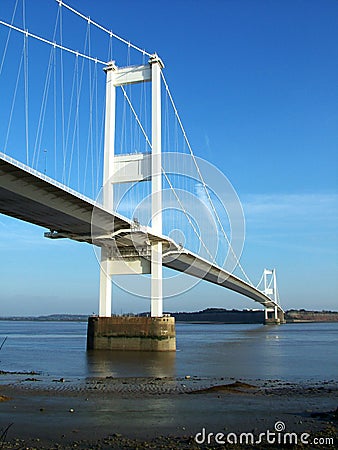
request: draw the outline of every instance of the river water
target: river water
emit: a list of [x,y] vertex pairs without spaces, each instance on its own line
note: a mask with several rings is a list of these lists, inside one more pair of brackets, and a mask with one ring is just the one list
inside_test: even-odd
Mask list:
[[264,380],[277,379],[295,382],[334,380],[338,380],[338,323],[287,324],[279,326],[265,326],[258,324],[198,324],[176,323],[177,341],[177,353],[125,352],[86,352],[86,322],[56,322],[0,321],[0,343],[7,337],[0,354],[0,371],[33,371],[49,377],[78,379],[83,380],[87,377],[103,376],[126,377],[178,377],[189,376],[246,379],[259,379]]

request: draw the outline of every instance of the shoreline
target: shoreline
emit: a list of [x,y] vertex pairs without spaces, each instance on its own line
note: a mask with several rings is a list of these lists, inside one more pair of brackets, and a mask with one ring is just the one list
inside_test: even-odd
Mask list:
[[[175,312],[167,313],[175,318],[176,323],[207,324],[251,324],[264,324],[264,310],[256,309],[231,310],[222,308],[208,308],[200,311],[188,312]],[[338,323],[338,311],[300,310],[293,309],[285,311],[285,323]],[[75,322],[88,323],[88,318],[92,315],[78,314],[49,314],[51,315],[28,316],[1,316],[0,321],[29,322]],[[133,317],[140,316],[148,315],[143,312],[129,315]],[[128,316],[126,313],[121,316]]]
[[194,442],[193,437],[204,428],[209,432],[218,433],[263,432],[268,429],[273,430],[276,422],[281,421],[286,425],[286,431],[300,433],[307,432],[314,436],[321,432],[337,437],[338,381],[332,380],[303,384],[277,380],[239,380],[220,378],[206,378],[190,377],[178,378],[160,377],[156,378],[134,377],[117,378],[111,377],[94,377],[81,380],[50,380],[38,375],[17,374],[15,382],[9,382],[8,375],[0,375],[0,396],[4,397],[0,404],[0,429],[4,430],[12,423],[6,435],[6,448],[74,448],[73,443],[78,448],[159,448],[205,448]]

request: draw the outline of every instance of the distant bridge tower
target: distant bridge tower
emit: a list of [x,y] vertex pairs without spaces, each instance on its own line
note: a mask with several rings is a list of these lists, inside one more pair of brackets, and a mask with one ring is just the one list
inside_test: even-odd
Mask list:
[[[150,178],[152,185],[152,230],[158,235],[162,235],[162,174],[161,151],[161,71],[164,66],[160,58],[155,54],[150,59],[147,65],[118,68],[114,62],[110,62],[105,69],[107,77],[106,82],[106,114],[104,156],[103,195],[103,206],[110,211],[114,209],[114,183],[142,181]],[[151,93],[152,97],[151,105],[152,109],[152,153],[151,158],[145,158],[143,154],[134,155],[116,155],[114,150],[115,142],[116,96],[116,87],[151,81],[152,85]],[[139,258],[138,272],[133,268],[134,273],[151,273],[151,317],[163,317],[162,268],[162,242],[153,242],[151,246],[151,253],[150,264],[145,263],[137,254],[133,256],[134,261]],[[126,273],[127,260],[112,261],[108,249],[101,246],[100,292],[99,317],[111,317],[112,305],[111,306],[112,290],[111,275]]]
[[276,281],[276,273],[275,269],[269,270],[271,269],[264,269],[263,275],[264,289],[264,294],[267,295],[273,299],[275,303],[278,303],[277,282]]
[[284,314],[280,307],[279,297],[277,288],[276,271],[275,269],[264,269],[263,276],[263,280],[264,288],[263,293],[269,297],[274,301],[275,305],[273,308],[265,307],[265,323],[273,323],[277,324],[285,322],[284,318]]

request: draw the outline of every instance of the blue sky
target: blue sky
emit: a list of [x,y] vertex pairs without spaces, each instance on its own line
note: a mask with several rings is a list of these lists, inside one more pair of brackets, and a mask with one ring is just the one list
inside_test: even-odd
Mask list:
[[[229,178],[241,200],[246,218],[246,240],[241,262],[252,279],[258,281],[264,267],[276,267],[282,305],[286,308],[338,309],[337,243],[338,205],[337,173],[338,65],[338,4],[335,0],[231,1],[126,1],[122,2],[74,0],[68,3],[113,31],[150,52],[158,52],[165,64],[164,72],[195,153],[216,166]],[[98,309],[98,265],[92,248],[88,245],[65,241],[50,241],[43,238],[44,230],[0,215],[1,293],[1,315],[52,313],[93,313]],[[193,291],[165,302],[165,309],[170,311],[199,309],[211,306],[232,308],[255,307],[254,303],[228,291],[201,282]],[[50,36],[58,4],[52,1],[26,0],[27,18],[30,31]],[[114,312],[142,311],[149,309],[149,302],[128,297],[114,288]],[[15,1],[3,0],[0,5],[0,17],[10,20]],[[1,52],[6,34],[0,28]],[[68,17],[71,25],[80,26],[81,22]],[[0,142],[4,142],[3,127]]]

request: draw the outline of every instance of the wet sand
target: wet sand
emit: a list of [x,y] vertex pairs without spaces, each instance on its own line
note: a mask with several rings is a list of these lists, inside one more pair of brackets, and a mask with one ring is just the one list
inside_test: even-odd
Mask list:
[[[222,448],[218,445],[197,445],[192,438],[204,428],[208,432],[236,433],[251,432],[257,435],[268,430],[274,431],[275,422],[282,421],[285,425],[285,432],[308,433],[312,436],[320,434],[325,437],[335,436],[335,444],[337,449],[337,432],[338,382],[334,380],[299,385],[277,380],[239,380],[220,378],[199,378],[195,377],[179,378],[91,378],[84,380],[64,379],[54,380],[34,374],[17,374],[1,373],[0,378],[0,437],[0,448],[47,448],[97,448],[130,449],[137,448]],[[336,448],[331,445],[311,446],[307,444],[306,448]],[[266,448],[255,445],[254,448]]]

